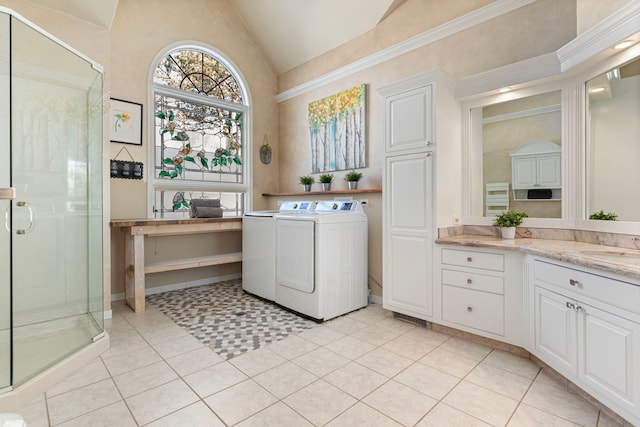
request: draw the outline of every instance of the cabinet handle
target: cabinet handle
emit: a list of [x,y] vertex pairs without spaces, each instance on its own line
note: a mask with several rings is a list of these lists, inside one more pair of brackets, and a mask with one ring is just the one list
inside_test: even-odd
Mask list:
[[468,312],[472,312],[473,311],[473,307],[472,306],[468,306],[467,309]]
[[467,257],[467,262],[472,262],[473,261],[472,257]]
[[472,284],[472,279],[468,278],[467,280],[467,284]]
[[571,286],[575,286],[579,284],[579,282],[578,281],[574,279],[570,279],[569,282],[569,283]]
[[566,306],[567,308],[575,310],[576,309],[576,305],[570,302],[566,302]]
[[431,157],[432,155],[432,153],[427,153],[426,152],[425,157]]

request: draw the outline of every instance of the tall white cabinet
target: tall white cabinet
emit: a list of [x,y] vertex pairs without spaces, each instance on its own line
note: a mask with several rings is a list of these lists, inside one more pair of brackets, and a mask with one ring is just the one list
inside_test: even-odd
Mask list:
[[[437,174],[435,162],[442,143],[438,127],[440,123],[456,123],[457,130],[459,110],[453,100],[453,80],[440,71],[433,71],[392,84],[379,90],[384,97],[385,113],[385,164],[383,184],[383,308],[424,320],[432,320],[434,303],[433,298],[433,256],[436,233],[436,181]],[[448,126],[442,125],[443,132]]]

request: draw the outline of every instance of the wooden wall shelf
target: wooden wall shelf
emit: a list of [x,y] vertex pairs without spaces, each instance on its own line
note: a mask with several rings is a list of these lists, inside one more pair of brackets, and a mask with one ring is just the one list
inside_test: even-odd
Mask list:
[[284,196],[288,197],[292,196],[327,195],[334,195],[357,194],[378,193],[382,193],[382,188],[375,188],[373,189],[367,189],[347,190],[349,189],[341,190],[321,191],[299,192],[275,193],[262,193],[262,196],[267,197],[280,197]]

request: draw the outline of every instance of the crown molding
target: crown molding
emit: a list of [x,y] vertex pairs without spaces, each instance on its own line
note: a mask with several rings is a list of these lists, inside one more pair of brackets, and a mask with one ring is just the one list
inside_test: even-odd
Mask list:
[[460,79],[455,93],[456,99],[462,99],[476,95],[480,95],[489,91],[495,90],[502,87],[513,86],[557,75],[560,73],[560,65],[556,53],[553,52],[510,64]]
[[616,11],[556,51],[563,72],[573,68],[585,62],[610,48],[617,43],[639,32],[640,30],[640,0],[634,0]]
[[276,95],[276,102],[280,103],[343,78],[394,58],[480,24],[535,2],[537,0],[498,0],[486,6],[452,20],[420,34],[384,49],[359,60],[301,84]]

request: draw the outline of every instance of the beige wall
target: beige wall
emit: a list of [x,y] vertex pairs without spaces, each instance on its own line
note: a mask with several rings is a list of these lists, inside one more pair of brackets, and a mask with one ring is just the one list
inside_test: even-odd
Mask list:
[[[376,89],[406,77],[437,68],[441,69],[457,77],[462,77],[556,50],[576,36],[575,24],[576,18],[575,0],[541,0],[505,15],[413,51],[293,98],[279,104],[279,125],[280,145],[278,154],[280,164],[279,191],[298,191],[298,176],[310,173],[308,130],[306,116],[308,103],[362,83],[368,84],[368,143],[367,168],[362,170],[364,177],[359,187],[373,188],[382,186],[383,150],[383,101]],[[361,52],[370,53],[441,24],[460,14],[490,3],[486,1],[464,1],[440,2],[436,8],[431,1],[409,0],[374,30],[348,43],[280,76],[280,89],[284,90],[319,76],[324,72],[362,58]],[[381,204],[368,208],[370,237],[369,244],[369,276],[381,283],[382,273],[381,229],[382,223]],[[460,185],[439,184],[439,201],[460,206],[461,196]],[[342,173],[336,173],[337,182],[331,188],[345,188],[346,184],[342,179]],[[451,224],[454,219],[450,218],[438,218],[439,225]],[[381,296],[381,288],[370,281],[372,292]],[[460,165],[437,165],[442,168],[453,167],[459,169]]]
[[[277,89],[277,79],[234,8],[228,0],[183,0],[179,2],[164,0],[120,0],[111,32],[111,65],[116,72],[112,77],[112,97],[144,104],[143,147],[127,146],[135,160],[145,162],[145,179],[141,181],[111,179],[111,219],[142,218],[147,217],[147,185],[151,166],[147,164],[147,151],[150,137],[147,133],[147,122],[150,105],[147,104],[149,72],[153,59],[168,46],[181,41],[196,41],[210,46],[224,55],[236,66],[245,79],[251,96],[253,144],[251,151],[253,166],[253,187],[256,195],[277,190],[277,155],[269,166],[259,162],[259,148],[266,133],[274,153],[278,153],[277,117],[274,97]],[[225,250],[221,242],[227,242],[233,251],[241,250],[241,234],[236,232],[203,239],[191,236],[147,240],[147,247],[154,247],[149,257],[187,257],[196,253],[210,254]],[[209,277],[240,273],[240,264],[149,275],[147,279],[147,288],[173,283],[197,281]],[[123,293],[124,236],[119,230],[113,230],[112,267],[112,293],[117,294]],[[266,209],[264,198],[256,196],[254,209]],[[122,145],[112,143],[111,156],[115,155]]]

